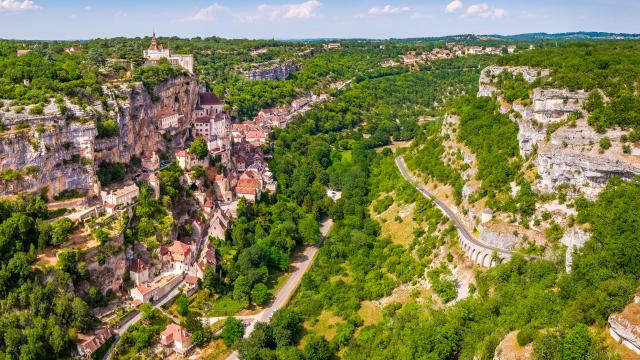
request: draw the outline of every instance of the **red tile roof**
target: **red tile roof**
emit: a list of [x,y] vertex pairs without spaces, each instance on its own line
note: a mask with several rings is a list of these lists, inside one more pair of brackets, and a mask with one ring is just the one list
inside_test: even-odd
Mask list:
[[255,179],[251,179],[241,178],[238,182],[237,186],[236,187],[236,193],[241,194],[250,194],[252,195],[257,193],[259,186],[259,182]]
[[94,335],[91,335],[88,339],[84,341],[79,345],[82,350],[87,354],[92,354],[105,343],[114,335],[113,331],[109,328],[103,328],[96,331]]
[[167,327],[161,334],[161,344],[166,346],[170,344],[175,341],[182,343],[191,339],[191,334],[183,328],[177,324],[171,323]]
[[197,277],[192,275],[187,275],[185,278],[186,283],[193,285],[197,284]]
[[141,284],[136,287],[141,294],[144,295],[152,291],[152,288],[151,288],[144,284]]

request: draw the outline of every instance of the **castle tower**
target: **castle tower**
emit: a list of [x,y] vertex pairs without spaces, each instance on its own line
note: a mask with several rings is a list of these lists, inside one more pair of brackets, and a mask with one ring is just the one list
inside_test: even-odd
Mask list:
[[150,46],[149,45],[149,50],[151,50],[158,51],[159,49],[157,44],[157,40],[155,32],[153,32],[153,33]]

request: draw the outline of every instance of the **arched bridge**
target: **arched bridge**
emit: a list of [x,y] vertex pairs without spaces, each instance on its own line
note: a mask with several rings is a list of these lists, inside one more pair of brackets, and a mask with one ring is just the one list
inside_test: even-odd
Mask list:
[[404,178],[415,186],[417,190],[421,192],[426,197],[432,200],[441,211],[454,222],[460,236],[461,244],[466,256],[478,265],[485,267],[491,267],[496,266],[510,260],[513,254],[512,252],[491,246],[481,242],[472,236],[468,231],[462,222],[457,216],[455,212],[444,203],[434,196],[422,186],[418,184],[409,174],[405,166],[404,161],[402,156],[398,156],[395,160],[398,168]]

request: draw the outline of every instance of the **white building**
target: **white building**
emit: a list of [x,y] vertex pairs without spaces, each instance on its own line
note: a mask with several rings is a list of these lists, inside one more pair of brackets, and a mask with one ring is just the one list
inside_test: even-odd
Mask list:
[[158,119],[158,125],[160,130],[166,130],[166,129],[178,127],[179,121],[182,116],[175,112],[169,111],[161,111],[156,116]]
[[127,205],[132,204],[139,195],[139,187],[135,184],[131,184],[118,189],[108,191],[104,189],[101,193],[101,197],[104,203],[111,205],[114,207],[122,205]]
[[148,49],[143,51],[143,55],[146,60],[148,65],[156,65],[161,59],[166,59],[174,66],[182,67],[190,73],[193,73],[194,62],[194,58],[192,54],[186,55],[174,54],[171,49],[164,49],[162,45],[157,43],[155,32],[154,31],[152,38],[151,43]]
[[160,342],[164,347],[171,348],[177,353],[181,355],[185,355],[193,346],[192,339],[192,335],[186,330],[177,324],[171,323],[166,328],[161,334],[160,338]]
[[191,154],[186,150],[178,150],[176,153],[176,158],[178,166],[187,171],[189,171],[193,168],[197,166],[201,166],[206,167],[208,160],[207,158],[200,160],[195,155]]
[[225,112],[218,112],[211,115],[197,118],[194,122],[194,128],[196,136],[200,136],[208,139],[210,136],[225,137],[230,133],[231,119],[229,115]]

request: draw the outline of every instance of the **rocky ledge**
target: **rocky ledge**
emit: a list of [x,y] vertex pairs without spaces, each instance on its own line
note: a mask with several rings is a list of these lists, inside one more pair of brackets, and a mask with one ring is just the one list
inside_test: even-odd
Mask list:
[[249,80],[253,81],[258,80],[266,80],[279,81],[287,79],[291,74],[296,72],[300,70],[301,65],[293,61],[289,61],[284,63],[267,64],[263,66],[259,66],[258,68],[246,71],[243,71],[243,75]]
[[[536,185],[542,192],[553,192],[558,185],[568,185],[574,187],[588,198],[595,198],[605,186],[608,180],[614,176],[618,176],[626,181],[640,174],[640,157],[635,150],[628,154],[624,154],[621,137],[625,132],[613,129],[605,134],[598,134],[583,120],[578,120],[575,127],[569,125],[562,127],[552,134],[549,142],[540,144],[536,161],[540,180]],[[601,150],[599,144],[600,139],[605,136],[611,140],[611,147],[606,150]]]
[[626,306],[626,307],[622,313],[615,313],[611,315],[608,320],[610,327],[610,335],[617,341],[626,346],[640,355],[640,303],[633,303]]

